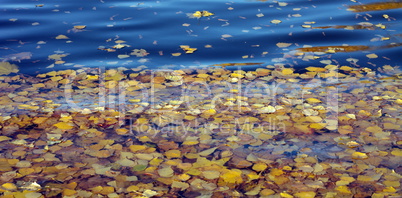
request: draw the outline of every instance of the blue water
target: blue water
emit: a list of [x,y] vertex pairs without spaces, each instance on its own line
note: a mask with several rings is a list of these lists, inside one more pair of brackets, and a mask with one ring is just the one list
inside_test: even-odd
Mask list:
[[[85,66],[92,67],[118,67],[122,66],[130,68],[144,65],[150,68],[203,66],[226,63],[256,63],[257,68],[275,64],[288,64],[295,67],[316,66],[324,66],[318,61],[328,58],[342,65],[348,65],[347,58],[357,58],[359,66],[399,65],[402,59],[400,55],[401,47],[380,47],[402,42],[402,26],[398,20],[402,18],[401,9],[355,13],[347,10],[347,6],[359,4],[348,0],[331,1],[327,0],[315,0],[311,1],[289,0],[280,2],[272,1],[237,0],[230,1],[216,0],[199,1],[187,0],[136,1],[84,0],[41,0],[37,1],[19,0],[2,0],[0,7],[0,59],[20,65],[20,71],[28,73],[45,71],[46,68],[59,70]],[[362,51],[332,54],[313,61],[304,61],[291,56],[296,49],[305,45],[317,46],[344,45],[366,45],[371,47],[369,51]],[[362,22],[386,25],[386,29],[377,28],[373,29],[348,30],[331,28],[325,29],[313,29],[301,27],[306,22],[315,22],[312,26],[356,25]],[[128,55],[135,49],[144,49],[149,54],[144,57],[131,56],[121,60],[117,55]],[[124,40],[127,46],[110,53],[102,49],[112,48],[117,40]],[[209,17],[193,18],[188,16],[197,11],[205,10],[215,14]],[[186,54],[179,45],[187,45],[197,49],[193,54]],[[54,54],[64,54],[61,64],[55,64],[55,60],[47,57]],[[20,58],[17,54],[25,52],[33,53],[31,57]],[[280,42],[293,44],[286,48],[279,48],[276,44]],[[85,29],[78,31],[73,30],[75,25],[86,25]],[[370,59],[365,55],[372,53],[379,55],[377,59]],[[70,39],[55,39],[59,35],[65,35]],[[271,20],[281,20],[280,24],[272,24]],[[380,37],[389,37],[389,40],[377,41]],[[370,0],[359,3],[384,2]],[[183,53],[179,56],[172,56],[172,53]],[[385,19],[382,14],[387,14],[391,18]],[[210,49],[204,46],[211,45]],[[221,35],[231,35],[226,37]]]

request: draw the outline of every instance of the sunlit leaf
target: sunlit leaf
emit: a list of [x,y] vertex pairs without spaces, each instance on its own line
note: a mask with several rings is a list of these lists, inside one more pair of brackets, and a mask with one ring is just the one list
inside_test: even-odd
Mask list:
[[214,14],[208,11],[204,11],[206,10],[202,11],[202,16],[204,17],[208,17],[214,15]]
[[274,24],[278,24],[282,22],[283,21],[279,20],[276,19],[274,20],[269,21]]
[[172,56],[180,56],[182,54],[180,53],[172,53]]
[[367,54],[366,57],[371,58],[378,58],[378,55],[374,54]]
[[130,56],[129,55],[121,54],[117,56],[119,57],[117,58],[122,59],[129,58]]
[[192,16],[196,18],[198,18],[202,17],[202,12],[201,11],[197,11],[193,13]]
[[291,43],[277,43],[276,45],[281,48],[288,47],[293,44]]
[[75,28],[73,29],[76,29],[81,30],[86,28],[86,25],[78,25],[73,27]]
[[55,38],[58,39],[69,39],[67,36],[63,35],[59,35]]

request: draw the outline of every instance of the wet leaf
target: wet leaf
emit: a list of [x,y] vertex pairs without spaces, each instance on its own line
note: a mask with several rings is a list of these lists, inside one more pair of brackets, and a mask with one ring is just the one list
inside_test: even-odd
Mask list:
[[366,57],[371,58],[378,58],[378,55],[374,54],[367,54]]
[[180,53],[172,53],[172,56],[180,56],[182,54]]
[[235,183],[239,184],[239,183],[243,182],[243,180],[241,176],[242,172],[241,170],[237,169],[233,169],[225,172],[225,173],[220,175],[224,182],[229,183]]
[[274,24],[278,24],[282,22],[283,21],[279,20],[276,19],[274,20],[269,21]]
[[55,38],[58,39],[69,39],[67,36],[63,35],[59,35]]
[[78,25],[73,27],[75,28],[73,29],[81,30],[86,28],[86,25]]
[[53,125],[60,129],[67,130],[74,128],[74,125],[72,123],[60,122],[56,124]]
[[202,16],[204,17],[208,17],[214,15],[214,14],[208,11],[204,11],[206,10],[202,11]]
[[162,168],[157,171],[160,176],[163,177],[171,177],[175,174],[174,173],[173,169],[169,166],[169,167]]
[[293,44],[291,43],[280,43],[282,42],[276,44],[276,45],[281,48],[289,47],[289,46]]
[[19,71],[18,66],[14,64],[10,64],[9,62],[0,62],[0,75],[7,75],[11,73],[17,73]]

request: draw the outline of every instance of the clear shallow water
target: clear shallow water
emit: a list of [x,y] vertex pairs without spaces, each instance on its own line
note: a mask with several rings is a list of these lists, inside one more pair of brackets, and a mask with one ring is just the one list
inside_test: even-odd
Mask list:
[[[400,47],[388,47],[393,43],[401,43],[402,26],[398,21],[402,16],[401,9],[363,12],[358,13],[347,10],[348,6],[359,4],[349,1],[329,1],[325,0],[303,1],[246,1],[242,0],[230,1],[193,1],[181,0],[141,1],[104,1],[92,0],[50,1],[4,0],[0,6],[0,20],[2,24],[0,39],[0,56],[3,61],[10,61],[20,66],[20,71],[29,73],[43,70],[47,67],[53,69],[65,69],[84,66],[95,67],[135,67],[143,65],[151,68],[200,66],[227,63],[243,63],[247,62],[258,63],[257,67],[278,63],[290,64],[296,67],[314,66],[323,66],[319,59],[310,62],[292,58],[294,50],[305,45],[317,46],[364,45],[370,46],[370,50],[332,54],[326,57],[348,66],[347,58],[359,59],[358,65],[367,66],[397,65],[401,62]],[[380,28],[347,30],[343,28],[314,29],[302,27],[307,22],[314,22],[311,27],[328,26],[353,25],[363,22],[386,25],[385,29]],[[123,59],[117,55],[128,55],[135,49],[144,49],[149,54],[144,57],[131,56]],[[109,52],[99,49],[112,49],[116,40],[124,40],[127,46],[114,52]],[[215,14],[209,17],[193,18],[187,16],[197,11],[205,10]],[[179,45],[187,45],[197,49],[193,54],[186,54]],[[276,43],[293,43],[288,48],[279,48]],[[365,56],[371,53],[377,54],[379,58],[371,59]],[[80,30],[72,29],[77,25],[85,25],[86,29]],[[48,58],[54,54],[64,54],[58,59]],[[30,52],[33,56],[21,56],[21,52]],[[69,39],[55,39],[60,35],[65,35]],[[362,1],[363,4],[386,1]],[[281,20],[280,24],[272,24],[271,20]],[[386,14],[391,18],[385,19],[382,14]],[[381,37],[389,37],[389,39],[381,41]],[[62,60],[61,64],[54,64],[58,60]],[[172,53],[182,53],[173,57]]]

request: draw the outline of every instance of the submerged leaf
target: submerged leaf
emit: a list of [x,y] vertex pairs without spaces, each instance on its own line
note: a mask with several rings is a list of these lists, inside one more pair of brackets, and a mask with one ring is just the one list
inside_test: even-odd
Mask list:
[[14,64],[10,64],[9,62],[0,62],[0,75],[7,75],[11,73],[16,73],[20,70],[18,70],[18,66]]

